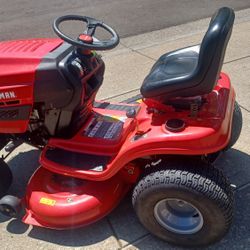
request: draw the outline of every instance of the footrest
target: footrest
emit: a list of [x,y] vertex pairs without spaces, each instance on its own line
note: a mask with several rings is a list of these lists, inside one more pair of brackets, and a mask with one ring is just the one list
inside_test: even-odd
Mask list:
[[115,104],[107,102],[94,102],[94,107],[96,108],[109,110],[122,111],[126,112],[130,110],[131,108],[135,109],[136,112],[138,112],[140,108],[140,106],[138,105],[131,105],[121,104],[123,103],[119,104]]
[[88,171],[90,170],[100,172],[105,170],[107,164],[110,162],[111,158],[110,156],[100,155],[95,155],[91,154],[74,152],[58,148],[49,148],[46,152],[45,157],[49,160],[56,163],[61,165],[64,166],[76,169]]

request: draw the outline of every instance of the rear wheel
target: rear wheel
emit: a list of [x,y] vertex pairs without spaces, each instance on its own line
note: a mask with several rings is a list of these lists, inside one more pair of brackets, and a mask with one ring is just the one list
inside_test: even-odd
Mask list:
[[12,174],[12,173],[8,165],[1,159],[0,160],[0,198],[4,196],[7,192],[12,182],[13,177]]
[[232,125],[231,134],[229,142],[227,146],[223,149],[217,152],[211,153],[212,154],[203,155],[202,158],[205,162],[209,163],[213,163],[218,157],[222,151],[226,151],[233,147],[237,141],[241,133],[243,120],[241,110],[239,104],[235,101],[233,114]]
[[237,141],[240,135],[242,128],[242,124],[243,122],[241,109],[238,103],[235,101],[233,117],[232,122],[231,136],[228,144],[224,149],[225,151],[229,149],[234,146],[234,145]]
[[151,233],[168,242],[184,246],[201,246],[209,244],[220,239],[228,230],[232,221],[233,207],[233,193],[229,184],[221,171],[211,166],[206,165],[193,167],[187,165],[185,168],[173,166],[168,169],[162,165],[160,170],[151,173],[139,181],[133,192],[133,205],[138,217],[141,222]]

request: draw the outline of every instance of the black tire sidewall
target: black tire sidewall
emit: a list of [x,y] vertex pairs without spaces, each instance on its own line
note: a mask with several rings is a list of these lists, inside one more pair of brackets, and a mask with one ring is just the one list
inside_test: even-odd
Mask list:
[[2,198],[7,192],[12,183],[13,178],[12,173],[8,165],[2,160],[0,160],[0,198]]
[[22,209],[21,205],[21,201],[18,197],[10,195],[5,195],[0,201],[0,206],[2,206],[8,208],[10,211],[10,213],[3,213],[7,216],[13,217],[17,217],[17,216],[21,210]]
[[235,101],[233,114],[232,121],[232,125],[230,137],[229,141],[226,147],[221,150],[207,155],[204,160],[207,162],[211,163],[215,162],[218,157],[220,154],[220,152],[226,151],[233,147],[238,140],[240,136],[242,128],[243,121],[241,109],[237,101]]
[[232,148],[239,138],[241,133],[243,121],[241,109],[237,101],[235,101],[233,114],[232,123],[231,134],[230,139],[228,144],[224,149],[224,151],[226,151],[231,148]]

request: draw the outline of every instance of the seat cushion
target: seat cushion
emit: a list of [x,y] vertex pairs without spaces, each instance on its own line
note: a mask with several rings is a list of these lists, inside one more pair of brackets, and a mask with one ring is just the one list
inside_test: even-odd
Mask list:
[[[160,96],[164,95],[164,97],[173,95],[171,93],[183,88],[188,87],[185,83],[190,77],[196,69],[198,63],[199,53],[199,46],[193,46],[162,55],[157,61],[152,68],[149,74],[145,79],[142,86],[141,91],[142,95],[147,98]],[[190,83],[193,84],[193,82]]]

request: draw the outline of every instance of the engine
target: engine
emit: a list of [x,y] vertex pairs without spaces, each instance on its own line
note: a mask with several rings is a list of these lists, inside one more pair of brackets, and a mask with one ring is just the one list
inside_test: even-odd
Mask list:
[[80,127],[86,120],[91,112],[96,93],[103,82],[103,78],[105,66],[101,58],[93,52],[87,55],[83,55],[80,50],[75,49],[72,45],[65,43],[58,39],[37,39],[33,40],[24,40],[0,43],[0,133],[24,138],[35,146],[43,146],[51,136],[56,137],[71,137]]

